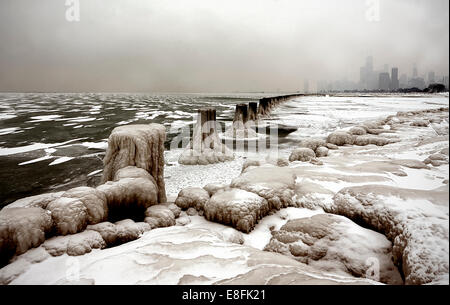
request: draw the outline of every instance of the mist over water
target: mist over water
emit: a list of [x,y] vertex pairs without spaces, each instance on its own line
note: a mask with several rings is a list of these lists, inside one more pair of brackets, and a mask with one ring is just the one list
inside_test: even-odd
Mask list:
[[449,2],[445,0],[303,0],[255,0],[241,1],[195,0],[191,1],[135,0],[131,1],[111,0],[80,0],[79,22],[67,22],[65,0],[26,1],[22,0],[2,0],[0,6],[0,91],[30,92],[179,92],[296,91],[303,88],[303,80],[309,79],[311,91],[315,89],[314,83],[321,80],[359,80],[359,68],[370,54],[374,57],[374,68],[379,71],[386,64],[399,67],[399,73],[412,74],[413,64],[417,65],[420,75],[433,71],[438,75],[448,75],[449,31]]

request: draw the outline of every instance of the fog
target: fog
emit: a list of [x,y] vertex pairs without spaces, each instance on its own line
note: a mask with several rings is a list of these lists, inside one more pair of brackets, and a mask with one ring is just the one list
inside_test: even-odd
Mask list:
[[79,92],[95,91],[136,92],[222,92],[245,91],[296,91],[303,88],[303,81],[337,80],[345,78],[358,82],[359,70],[368,55],[373,55],[375,69],[380,69],[386,64],[399,67],[399,73],[412,74],[413,64],[417,64],[420,75],[432,70],[438,75],[448,75],[449,63],[449,0],[443,0],[244,0],[126,0],[80,0],[80,21],[67,21],[66,14],[71,7],[66,5],[65,0],[0,0],[0,91]]

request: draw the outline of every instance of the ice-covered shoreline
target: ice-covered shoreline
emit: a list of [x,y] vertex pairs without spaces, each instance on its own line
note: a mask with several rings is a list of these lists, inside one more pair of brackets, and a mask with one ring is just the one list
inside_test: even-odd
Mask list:
[[[338,266],[339,256],[325,257],[320,263],[309,266],[285,255],[276,267],[267,271],[261,279],[255,276],[256,268],[250,267],[248,258],[261,259],[256,265],[263,269],[265,257],[278,260],[279,256],[273,254],[279,250],[273,249],[269,252],[260,252],[270,237],[289,221],[326,212],[344,215],[351,219],[357,213],[366,213],[352,206],[346,198],[351,198],[355,191],[364,193],[366,187],[370,193],[381,188],[384,196],[377,197],[378,210],[382,201],[389,200],[395,203],[396,213],[410,213],[408,204],[417,210],[414,215],[429,214],[437,218],[447,219],[447,227],[443,227],[447,246],[438,250],[448,254],[448,200],[436,199],[437,194],[448,193],[448,109],[446,116],[431,113],[427,118],[431,120],[429,127],[412,127],[407,115],[403,122],[393,120],[390,126],[395,126],[395,135],[385,134],[389,138],[397,138],[396,142],[383,147],[373,146],[346,146],[330,152],[328,157],[322,159],[323,165],[295,161],[285,168],[278,168],[264,162],[265,156],[252,156],[239,155],[235,161],[203,167],[197,166],[188,168],[192,175],[187,174],[183,166],[166,166],[166,182],[169,199],[186,187],[202,187],[209,183],[229,184],[240,174],[245,158],[257,158],[262,161],[260,166],[247,168],[245,172],[279,172],[280,177],[294,173],[296,177],[294,185],[296,206],[308,209],[289,208],[283,209],[262,219],[251,233],[242,235],[243,241],[236,241],[221,233],[227,227],[209,222],[198,216],[190,216],[190,223],[180,228],[155,229],[146,233],[139,240],[111,249],[95,250],[76,259],[81,263],[82,283],[111,283],[115,280],[125,283],[168,283],[172,284],[191,283],[233,283],[246,279],[249,284],[256,283],[260,280],[277,278],[282,282],[288,280],[286,274],[295,274],[293,281],[300,284],[315,281],[319,283],[342,282],[371,282],[365,279],[353,277],[345,272],[349,267],[339,267],[331,272],[326,262]],[[37,254],[23,255],[22,264],[11,264],[6,274],[13,277],[12,283],[36,283],[40,281],[51,283],[62,283],[68,281],[65,273],[68,259],[66,255],[55,258],[33,250]],[[307,138],[311,135],[320,136],[338,128],[346,130],[369,119],[381,119],[400,111],[421,110],[446,106],[444,98],[433,106],[416,101],[407,108],[398,107],[379,115],[364,116],[357,112],[347,120],[336,116],[326,127],[318,122],[319,129],[326,129],[323,133],[289,135],[300,139]],[[414,271],[413,267],[424,262],[415,260],[427,246],[421,246],[419,237],[411,245],[394,243],[394,254],[398,261],[404,250],[412,253],[403,263],[416,274],[410,283],[420,283],[427,278],[426,272],[437,272],[440,277],[432,279],[433,283],[448,283],[448,259],[441,267],[439,258],[430,254],[431,264],[447,269],[447,275],[442,277],[442,270]],[[129,263],[130,269],[142,275],[122,277],[124,270],[118,271],[108,280],[100,270],[127,260],[129,256],[134,257]],[[398,236],[408,239],[402,232],[392,233],[389,228],[390,221],[402,226],[402,218],[388,218],[380,227],[372,225],[371,229],[382,232],[393,241]],[[179,251],[188,250],[190,241],[195,244],[203,240],[205,235],[210,244],[186,256],[178,256]],[[446,153],[446,162],[426,166],[422,161],[434,155]],[[231,255],[224,257],[216,252],[217,248],[226,249],[231,246],[231,252],[249,257],[243,260]],[[234,267],[233,272],[218,276],[223,269],[221,261],[228,259]],[[286,113],[292,110],[293,101],[280,107],[275,114],[286,118]],[[390,187],[401,193],[403,189],[415,189],[410,196],[385,193]],[[181,261],[199,262],[204,268],[181,268]],[[293,148],[280,143],[280,156],[287,157]],[[145,276],[140,268],[141,264],[152,268],[156,275]],[[40,278],[39,273],[59,265],[48,278]],[[405,224],[407,229],[417,233],[422,229],[414,224]],[[161,259],[167,255],[175,265],[165,265]],[[177,151],[172,151],[165,156],[170,163]],[[351,231],[366,237],[361,228],[355,227]],[[140,254],[152,256],[150,261],[143,262]],[[424,238],[430,238],[430,232],[425,227]],[[204,271],[207,265],[214,266],[209,273]],[[431,226],[435,225],[433,218],[426,218]],[[204,261],[200,258],[208,254],[211,259]],[[436,240],[435,247],[442,247],[441,241]],[[164,233],[174,234],[164,240]],[[378,218],[376,208],[371,217]],[[233,236],[241,234],[231,229]],[[165,243],[170,243],[173,247],[166,248]],[[308,128],[314,129],[314,124],[309,124]],[[370,219],[364,224],[370,227]],[[316,99],[312,104],[321,104]],[[425,200],[424,205],[418,200]]]

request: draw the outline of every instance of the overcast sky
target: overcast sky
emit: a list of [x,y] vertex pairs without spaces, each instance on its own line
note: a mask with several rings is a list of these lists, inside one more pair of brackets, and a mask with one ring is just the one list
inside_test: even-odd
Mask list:
[[165,92],[212,92],[290,90],[302,90],[304,78],[311,82],[346,78],[357,81],[359,77],[359,67],[364,64],[366,55],[374,55],[374,69],[380,69],[386,64],[399,67],[401,73],[412,74],[412,67],[415,62],[421,75],[433,70],[439,75],[449,75],[449,0],[379,0],[379,16],[377,12],[376,0],[130,0],[80,0],[80,21],[67,22],[65,0],[0,0],[0,91],[51,91],[74,92],[78,91]]

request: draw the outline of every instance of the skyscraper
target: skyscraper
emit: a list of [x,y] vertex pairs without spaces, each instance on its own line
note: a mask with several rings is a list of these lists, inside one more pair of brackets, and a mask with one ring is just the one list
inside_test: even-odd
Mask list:
[[391,78],[390,89],[393,90],[398,90],[400,86],[399,85],[398,72],[398,68],[394,67],[393,69],[392,67]]
[[391,82],[389,73],[386,73],[384,72],[379,74],[379,90],[385,91],[389,91],[390,85]]
[[413,78],[418,78],[418,71],[417,66],[418,65],[414,64],[413,71]]

